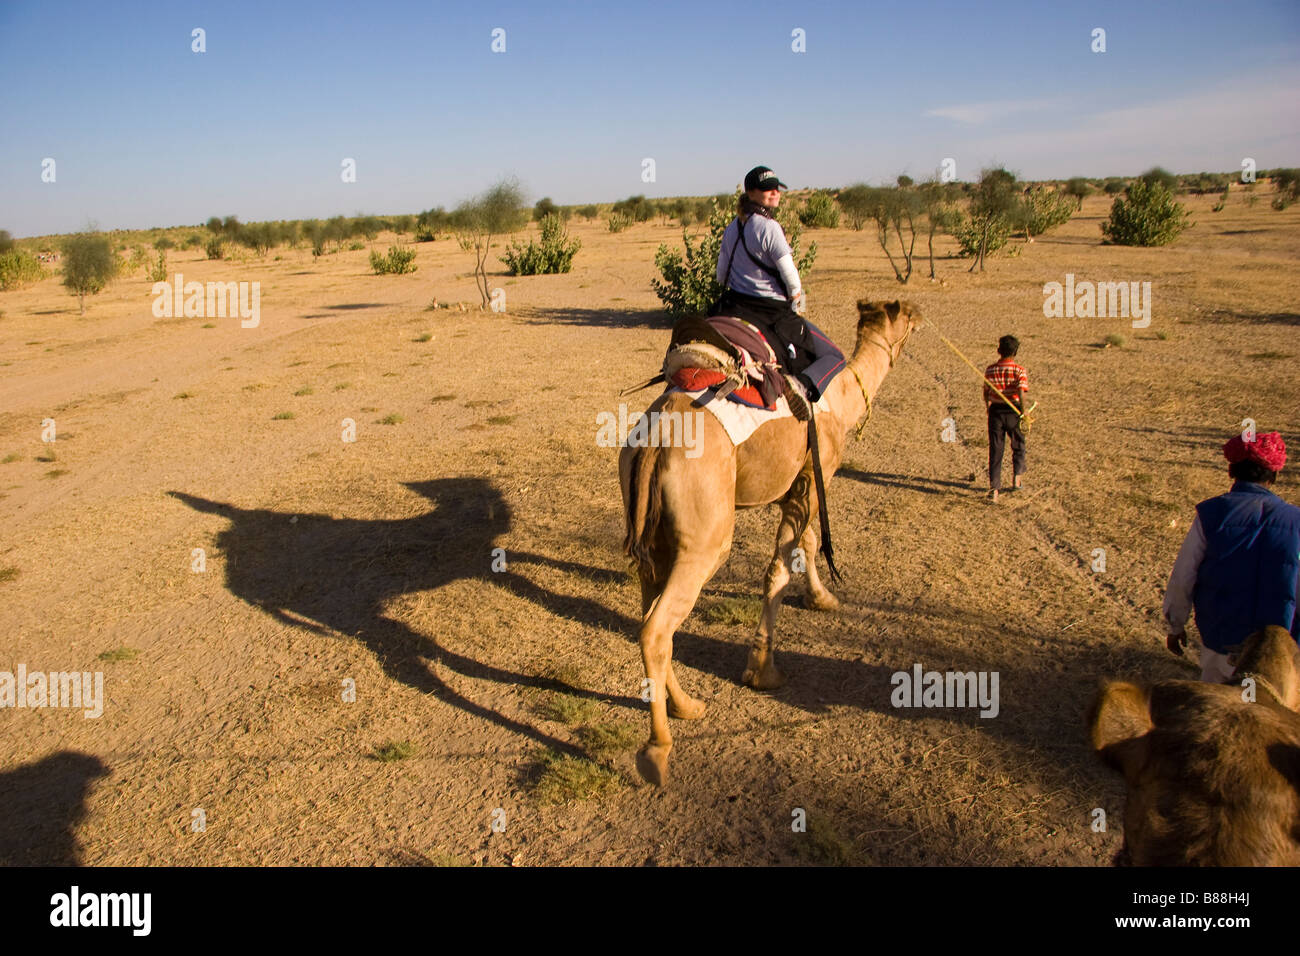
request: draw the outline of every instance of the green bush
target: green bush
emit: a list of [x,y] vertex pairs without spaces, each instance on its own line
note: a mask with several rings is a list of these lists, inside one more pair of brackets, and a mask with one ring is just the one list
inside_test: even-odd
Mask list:
[[192,233],[182,242],[180,248],[186,251],[197,247],[203,245],[204,241],[201,235],[197,233]]
[[1175,192],[1179,185],[1178,177],[1161,167],[1156,166],[1145,172],[1138,179],[1149,185],[1158,184],[1171,193]]
[[625,213],[619,212],[611,212],[607,220],[608,229],[612,233],[618,233],[623,231],[632,225],[633,220],[631,216]]
[[0,230],[0,253],[9,253],[13,248],[14,242],[10,233],[6,230]]
[[818,190],[810,195],[798,215],[803,226],[813,228],[837,228],[840,220],[840,212],[831,193],[825,190]]
[[598,214],[598,207],[593,204],[588,204],[577,209],[577,214],[588,220],[593,220],[597,218]]
[[1280,211],[1300,199],[1300,169],[1290,168],[1271,170],[1271,178],[1276,190],[1276,195],[1272,202],[1273,208]]
[[558,214],[552,213],[540,219],[541,231],[540,241],[530,240],[526,246],[518,240],[511,242],[501,260],[513,275],[532,275],[566,273],[571,270],[574,257],[582,245],[578,239],[570,240]]
[[108,237],[99,233],[82,233],[65,238],[63,245],[63,284],[74,294],[78,296],[82,315],[85,310],[84,303],[86,295],[98,294],[117,274],[120,264]]
[[655,205],[646,199],[645,195],[636,195],[612,204],[611,214],[623,214],[627,216],[634,222],[644,222],[650,220],[655,214]]
[[1103,187],[1103,191],[1108,195],[1117,195],[1123,192],[1127,188],[1127,184],[1124,179],[1117,177],[1112,177],[1105,180]]
[[860,231],[871,216],[875,200],[875,194],[871,187],[864,184],[858,184],[840,190],[837,196],[837,201],[850,227],[856,231]]
[[215,235],[206,240],[205,247],[206,258],[210,260],[219,260],[224,258],[225,249],[224,246],[224,241],[220,235]]
[[544,197],[535,204],[533,211],[533,217],[534,221],[541,222],[548,216],[556,214],[558,208],[550,197]]
[[165,250],[159,250],[157,261],[149,268],[148,277],[154,283],[166,281],[168,277],[168,270]]
[[0,291],[8,291],[45,278],[46,273],[39,260],[35,255],[19,249],[12,249],[0,255]]
[[1020,224],[1026,226],[1032,235],[1040,235],[1051,229],[1068,221],[1077,208],[1076,198],[1065,191],[1057,191],[1041,185],[1032,187],[1024,199],[1018,214]]
[[1124,197],[1117,197],[1112,206],[1110,217],[1100,228],[1107,242],[1119,245],[1138,246],[1157,246],[1172,242],[1188,225],[1189,213],[1183,205],[1175,201],[1173,194],[1158,178],[1141,178],[1132,184]]
[[[983,229],[975,222],[963,214],[954,226],[952,234],[960,246],[959,255],[965,257],[977,255]],[[986,253],[996,252],[1006,245],[1012,231],[1011,223],[1005,219],[998,219],[993,221],[989,230]]]
[[175,247],[174,241],[169,237],[164,235],[158,238],[153,244],[155,249],[159,251],[165,251]]
[[414,249],[403,249],[397,246],[392,246],[386,257],[375,251],[370,252],[370,263],[376,275],[413,273],[417,268],[413,263],[416,253]]

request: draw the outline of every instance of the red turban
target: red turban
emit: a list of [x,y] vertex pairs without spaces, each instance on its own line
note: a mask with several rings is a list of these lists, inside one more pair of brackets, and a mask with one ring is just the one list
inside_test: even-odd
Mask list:
[[1223,446],[1224,456],[1231,464],[1249,459],[1255,461],[1272,471],[1279,472],[1286,462],[1286,446],[1279,432],[1271,432],[1257,435],[1253,442],[1245,442],[1240,434],[1236,435]]

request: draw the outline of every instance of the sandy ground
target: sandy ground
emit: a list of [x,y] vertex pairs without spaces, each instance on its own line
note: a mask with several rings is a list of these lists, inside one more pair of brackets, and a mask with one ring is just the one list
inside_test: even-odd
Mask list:
[[[655,372],[668,334],[650,283],[657,244],[680,241],[680,229],[649,223],[613,236],[598,222],[571,226],[584,245],[570,275],[510,279],[497,264],[508,312],[425,310],[430,300],[475,302],[471,257],[447,239],[419,246],[414,275],[373,277],[364,250],[313,258],[305,247],[229,263],[171,254],[186,279],[261,282],[261,325],[249,330],[231,318],[154,318],[146,278],[120,279],[81,315],[56,278],[0,296],[0,669],[103,671],[106,702],[98,720],[58,708],[0,714],[0,861],[105,864],[766,864],[803,862],[1106,865],[1121,845],[1123,787],[1086,750],[1083,716],[1099,676],[1192,677],[1195,661],[1165,652],[1158,612],[1166,578],[1197,501],[1229,486],[1218,447],[1248,417],[1300,444],[1297,307],[1300,207],[1280,213],[1235,193],[1221,214],[1210,197],[1188,199],[1197,224],[1172,247],[1136,250],[1099,244],[1108,199],[1092,197],[1073,221],[973,276],[953,257],[899,287],[869,232],[813,231],[820,255],[807,283],[812,320],[849,346],[859,298],[907,297],[980,365],[992,360],[997,335],[1016,332],[1040,412],[1031,435],[1026,489],[993,506],[984,498],[986,443],[978,381],[929,329],[917,332],[879,393],[874,417],[829,488],[844,609],[816,614],[788,597],[777,642],[788,685],[769,695],[739,685],[749,628],[719,612],[755,599],[777,521],[773,507],[740,513],[734,550],[675,641],[679,677],[711,709],[702,721],[674,723],[673,782],[661,792],[639,783],[628,746],[593,755],[615,775],[604,793],[548,804],[537,789],[539,753],[585,754],[582,726],[634,727],[633,750],[649,730],[635,635],[640,599],[624,558],[615,449],[596,445],[595,414],[618,409],[618,390]],[[1092,281],[1151,281],[1155,319],[1139,331],[1123,319],[1045,319],[1042,286],[1069,274]],[[920,662],[928,670],[998,671],[1001,713],[892,708],[890,675]],[[411,744],[411,757],[385,762],[371,754],[389,741]],[[797,807],[810,814],[808,833],[791,832]],[[1111,816],[1106,833],[1090,828],[1098,806]],[[56,420],[57,442],[41,443],[44,419]],[[1277,491],[1299,500],[1289,468]],[[341,440],[343,419],[356,421],[357,441]],[[1127,339],[1122,349],[1099,347],[1111,331]],[[939,440],[950,415],[961,442]],[[192,571],[194,548],[205,549],[206,571]]]

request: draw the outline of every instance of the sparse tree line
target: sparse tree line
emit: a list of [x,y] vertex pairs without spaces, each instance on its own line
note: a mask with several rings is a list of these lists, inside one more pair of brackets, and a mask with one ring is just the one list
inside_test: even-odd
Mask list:
[[[620,232],[640,223],[676,221],[683,229],[684,252],[661,247],[655,257],[662,279],[653,285],[670,314],[699,314],[716,298],[715,266],[722,233],[734,213],[735,195],[650,199],[638,194],[613,203],[561,206],[544,196],[529,211],[518,183],[505,180],[449,211],[440,206],[415,214],[241,223],[237,216],[211,217],[203,227],[147,230],[156,258],[140,242],[129,246],[125,233],[83,233],[58,240],[16,240],[0,229],[0,291],[15,289],[49,276],[40,259],[61,249],[64,284],[83,302],[114,278],[144,271],[153,282],[167,278],[167,251],[202,248],[208,259],[224,259],[237,247],[261,258],[282,245],[294,250],[308,244],[315,257],[364,248],[384,231],[425,243],[449,235],[474,256],[476,281],[484,308],[491,297],[486,267],[496,239],[524,228],[530,218],[539,225],[538,239],[511,242],[499,259],[515,276],[569,272],[582,243],[567,234],[566,224],[577,217],[591,222],[603,217],[610,232]],[[984,170],[977,182],[917,182],[902,174],[892,186],[853,185],[837,190],[817,189],[800,201],[783,203],[778,218],[797,251],[801,229],[871,228],[899,283],[910,281],[919,255],[927,261],[929,278],[935,278],[935,236],[952,236],[961,256],[971,258],[970,271],[984,270],[986,259],[1019,233],[1026,242],[1069,220],[1087,196],[1098,192],[1114,198],[1109,217],[1101,228],[1105,243],[1155,246],[1172,241],[1188,224],[1188,212],[1175,196],[1220,193],[1214,212],[1223,210],[1230,189],[1244,189],[1249,205],[1257,202],[1256,183],[1240,183],[1238,173],[1173,174],[1157,167],[1133,179],[1110,178],[1024,183],[1004,168]],[[1256,178],[1273,183],[1271,206],[1281,211],[1300,199],[1300,169],[1261,170]],[[414,273],[415,250],[393,245],[385,255],[372,250],[369,263],[376,274]],[[799,264],[801,272],[810,268],[817,249],[813,242]],[[698,224],[706,228],[695,240],[685,231]]]

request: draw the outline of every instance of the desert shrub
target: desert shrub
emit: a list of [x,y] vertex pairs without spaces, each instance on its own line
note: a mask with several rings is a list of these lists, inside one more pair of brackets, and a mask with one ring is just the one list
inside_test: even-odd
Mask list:
[[393,231],[398,235],[404,235],[412,230],[415,220],[415,216],[407,214],[398,216],[392,218],[391,223]]
[[1068,221],[1077,208],[1075,198],[1064,191],[1059,192],[1042,185],[1032,187],[1022,202],[1018,215],[1019,223],[1025,227],[1031,235],[1040,235],[1051,229]]
[[1273,208],[1280,211],[1300,199],[1300,169],[1290,168],[1272,170],[1271,177],[1276,191],[1276,195],[1272,202]]
[[542,218],[540,241],[530,240],[526,246],[518,240],[511,242],[501,260],[513,275],[531,275],[565,273],[571,270],[574,257],[582,245],[578,239],[570,240],[559,216],[552,213]]
[[[147,266],[148,256],[140,246],[131,248],[124,262],[118,266],[118,275],[128,276]],[[127,253],[125,247],[122,253]]]
[[180,248],[186,251],[197,247],[204,244],[204,239],[199,233],[192,233],[182,241]]
[[416,253],[414,249],[403,249],[397,246],[391,246],[386,257],[375,251],[370,252],[370,264],[376,275],[410,273],[416,271],[416,267],[413,263]]
[[43,279],[47,274],[36,256],[23,250],[11,248],[10,250],[0,254],[0,292],[19,288],[27,284]]
[[813,228],[837,228],[839,224],[840,212],[831,193],[825,190],[818,190],[811,194],[798,214],[799,219],[803,226]]
[[1221,212],[1225,207],[1229,193],[1228,189],[1225,188],[1218,200],[1212,208],[1212,212]]
[[1228,187],[1230,180],[1229,174],[1200,172],[1196,174],[1189,174],[1181,177],[1182,187],[1191,194],[1200,195],[1223,192]]
[[[724,196],[721,202],[716,198],[710,202],[709,227],[694,244],[689,235],[683,230],[684,253],[660,244],[655,257],[655,264],[663,279],[652,279],[652,287],[672,319],[703,315],[723,291],[716,281],[716,274],[723,235],[734,216],[736,197]],[[777,220],[785,231],[798,270],[805,280],[816,258],[816,243],[811,244],[801,259],[799,252],[802,228],[796,212],[790,207],[778,207]]]
[[14,245],[14,241],[8,230],[0,230],[0,253],[6,253],[12,250]]
[[592,203],[578,208],[575,212],[586,220],[593,220],[597,218],[598,214],[598,207]]
[[1158,166],[1145,171],[1138,179],[1148,184],[1159,184],[1171,193],[1175,192],[1180,184],[1177,176]]
[[[953,227],[952,234],[959,244],[959,253],[960,257],[977,256],[984,229],[974,221],[960,214]],[[986,254],[998,251],[1005,246],[1010,237],[1012,229],[1011,223],[1005,219],[998,219],[993,221],[989,229],[986,246]]]
[[636,195],[614,203],[611,210],[612,214],[625,214],[634,222],[644,222],[650,220],[655,215],[655,207],[653,203],[647,200],[644,195]]
[[73,294],[78,296],[82,315],[85,310],[84,304],[86,295],[98,294],[118,273],[119,262],[108,237],[102,234],[89,232],[74,235],[64,240],[63,249],[63,283]]
[[224,258],[225,250],[224,241],[220,235],[214,235],[207,240],[204,245],[206,258],[210,260],[219,260]]
[[349,251],[359,251],[365,248],[365,243],[360,241],[354,241],[348,245]]
[[168,270],[165,250],[159,250],[156,262],[149,268],[148,277],[154,283],[166,281],[168,276]]
[[1081,177],[1075,177],[1068,180],[1064,187],[1064,193],[1074,199],[1076,205],[1076,209],[1081,208],[1082,202],[1092,191],[1092,187],[1086,178]]
[[633,221],[632,217],[626,213],[616,212],[611,212],[607,220],[608,229],[612,233],[618,233],[625,230],[632,225]]
[[533,209],[533,217],[534,221],[541,222],[548,216],[556,214],[557,210],[557,206],[550,197],[544,197],[538,200]]
[[279,237],[278,232],[273,223],[264,222],[242,226],[235,238],[238,243],[252,250],[259,256],[265,256],[270,249],[276,245]]
[[1106,179],[1102,188],[1107,195],[1117,195],[1123,192],[1127,188],[1127,184],[1124,179],[1117,177],[1112,177]]
[[1124,197],[1116,197],[1112,206],[1110,217],[1100,228],[1107,242],[1120,245],[1141,246],[1157,246],[1172,242],[1188,225],[1189,213],[1183,205],[1175,200],[1172,192],[1157,179],[1142,179],[1134,181]]
[[162,252],[175,247],[174,241],[169,237],[164,235],[158,238],[153,244],[155,250]]

